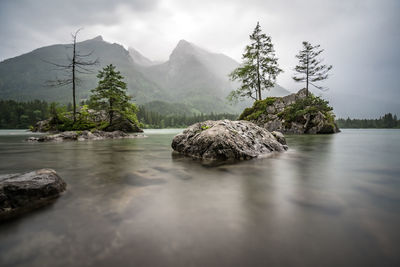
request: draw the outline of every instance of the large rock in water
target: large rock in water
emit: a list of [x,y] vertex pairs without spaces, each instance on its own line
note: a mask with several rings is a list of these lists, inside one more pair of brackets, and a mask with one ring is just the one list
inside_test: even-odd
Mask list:
[[240,160],[254,158],[266,153],[270,153],[276,151],[281,152],[287,150],[283,135],[275,134],[280,136],[278,140],[272,133],[248,121],[239,121],[221,120],[219,121],[207,121],[195,124],[189,127],[180,134],[176,135],[172,142],[172,148],[179,153],[196,158],[207,160],[230,160],[228,159]]
[[285,134],[327,134],[340,132],[340,131],[334,120],[334,115],[331,108],[326,101],[311,94],[308,99],[306,95],[306,89],[299,90],[299,92],[282,97],[270,97],[260,101],[256,101],[251,108],[245,109],[239,118],[250,121],[270,131],[278,131]]
[[57,174],[53,169],[41,169],[35,171],[24,173],[0,175],[0,220],[9,218],[31,210],[47,204],[59,196],[61,192],[66,191],[66,184]]

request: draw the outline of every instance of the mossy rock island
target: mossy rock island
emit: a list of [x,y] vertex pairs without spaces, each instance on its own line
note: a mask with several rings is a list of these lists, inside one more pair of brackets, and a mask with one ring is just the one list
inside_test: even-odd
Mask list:
[[30,137],[26,140],[32,142],[73,141],[93,140],[114,139],[129,138],[146,137],[142,134],[143,130],[140,127],[136,117],[132,118],[126,117],[116,114],[114,119],[111,124],[108,115],[104,110],[98,110],[88,109],[87,106],[83,106],[78,113],[77,119],[74,123],[71,112],[57,113],[47,120],[39,121],[31,130],[34,132],[39,132],[48,133],[50,134],[37,137]]
[[270,131],[278,131],[287,134],[329,134],[341,132],[335,122],[335,116],[333,112],[333,108],[328,105],[328,101],[322,99],[310,93],[307,97],[306,89],[299,90],[299,92],[282,97],[269,97],[263,100],[259,100],[254,102],[253,106],[244,110],[239,119],[250,121]]

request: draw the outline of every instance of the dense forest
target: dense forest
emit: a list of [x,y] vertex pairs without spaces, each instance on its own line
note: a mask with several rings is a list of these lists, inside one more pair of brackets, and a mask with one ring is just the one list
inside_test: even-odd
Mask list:
[[378,119],[349,119],[351,118],[343,119],[339,119],[336,121],[340,129],[341,128],[400,128],[400,120],[397,119],[397,115],[393,115],[390,113],[388,113]]
[[[28,102],[18,102],[11,100],[0,100],[0,129],[27,129],[38,121],[49,118],[51,104],[44,101],[37,100]],[[238,115],[232,114],[216,114],[212,113],[208,114],[195,114],[191,113],[183,114],[169,113],[171,112],[162,113],[155,111],[144,106],[140,106],[137,116],[143,128],[178,128],[185,127],[197,122],[208,120],[213,120],[228,119],[232,120],[237,119]],[[62,108],[68,111],[72,111],[72,105],[69,104]]]
[[162,114],[158,112],[146,109],[144,106],[140,106],[137,115],[139,121],[143,124],[143,128],[180,128],[188,126],[193,124],[197,122],[208,120],[218,120],[225,119],[234,120],[238,118],[238,115],[234,114],[229,114],[225,113],[219,114],[215,114],[211,112],[210,114],[190,114],[186,115],[176,114]]
[[[37,121],[49,118],[50,110],[50,104],[44,101],[36,100],[28,102],[18,102],[11,100],[0,100],[0,129],[28,129],[31,125],[35,125]],[[195,113],[180,114],[165,112],[161,113],[145,106],[140,106],[137,116],[143,128],[178,128],[185,127],[197,122],[208,120],[213,120],[228,119],[233,120],[238,119],[238,115],[225,113],[221,114],[216,114],[212,113],[208,114],[193,114]],[[335,120],[340,128],[400,128],[400,121],[396,115],[389,113],[377,119],[342,119]],[[71,103],[64,107],[68,111],[72,110]]]
[[0,100],[0,129],[28,129],[30,125],[34,125],[37,121],[49,118],[49,108],[50,106],[47,102],[43,101],[36,100],[28,102],[18,102],[11,100]]

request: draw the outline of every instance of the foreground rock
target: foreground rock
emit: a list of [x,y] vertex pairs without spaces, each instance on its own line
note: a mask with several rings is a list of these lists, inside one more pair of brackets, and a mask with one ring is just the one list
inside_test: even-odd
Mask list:
[[94,130],[96,131],[69,131],[63,132],[56,134],[47,135],[36,137],[29,137],[26,141],[33,142],[51,142],[72,141],[98,140],[111,139],[134,138],[146,137],[142,134],[131,134],[121,131],[117,131],[109,132]]
[[239,118],[241,119],[250,121],[270,131],[278,131],[285,134],[327,134],[340,132],[340,131],[334,120],[334,115],[331,108],[326,101],[323,100],[312,95],[308,98],[306,96],[306,90],[302,89],[297,93],[282,97],[271,97],[254,103],[253,107],[245,109]]
[[279,140],[270,132],[248,121],[237,121],[221,120],[219,121],[206,121],[201,123],[197,123],[189,127],[182,133],[175,136],[172,142],[172,148],[179,153],[196,158],[207,160],[239,160],[255,158],[263,154],[270,153],[276,151],[281,152],[287,150],[283,135],[279,135]]
[[19,174],[0,175],[0,220],[6,219],[48,204],[66,190],[66,184],[57,174],[53,169],[41,169],[40,170]]

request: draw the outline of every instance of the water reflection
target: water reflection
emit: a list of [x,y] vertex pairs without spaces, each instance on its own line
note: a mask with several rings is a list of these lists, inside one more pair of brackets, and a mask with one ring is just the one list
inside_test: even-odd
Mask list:
[[292,136],[288,138],[290,149],[287,153],[278,153],[262,159],[213,166],[201,164],[197,161],[171,154],[170,142],[176,131],[154,131],[147,134],[149,138],[139,139],[60,143],[54,144],[31,144],[22,142],[23,136],[0,136],[0,172],[22,171],[45,167],[55,168],[68,183],[68,191],[52,205],[15,220],[0,225],[0,266],[108,266],[113,265],[168,266],[397,266],[400,260],[396,250],[400,242],[398,226],[400,222],[399,165],[400,132],[348,131],[332,136]]

